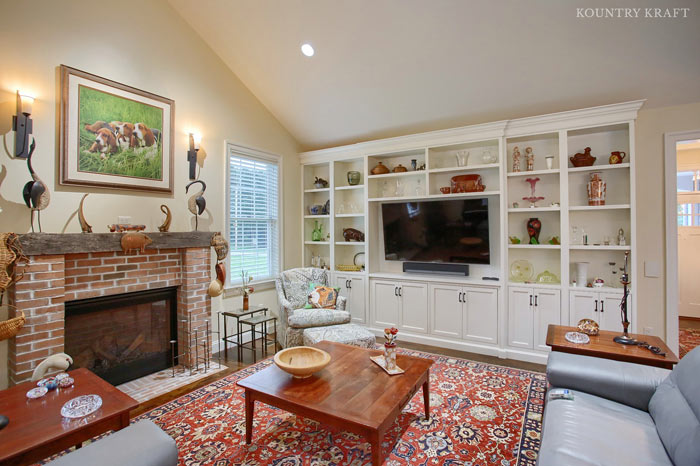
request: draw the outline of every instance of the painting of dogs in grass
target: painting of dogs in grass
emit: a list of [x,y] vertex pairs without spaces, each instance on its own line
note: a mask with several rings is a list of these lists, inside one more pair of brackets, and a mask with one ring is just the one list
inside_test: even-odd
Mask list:
[[62,108],[61,183],[102,187],[172,192],[172,142],[174,101],[68,67],[62,66]]

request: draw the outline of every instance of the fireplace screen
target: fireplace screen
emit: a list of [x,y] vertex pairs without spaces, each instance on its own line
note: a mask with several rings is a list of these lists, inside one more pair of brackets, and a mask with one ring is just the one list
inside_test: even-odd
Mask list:
[[161,370],[171,366],[171,340],[177,340],[176,321],[177,303],[176,287],[66,302],[65,339],[65,352],[73,357],[75,367],[85,367],[112,384],[117,385]]

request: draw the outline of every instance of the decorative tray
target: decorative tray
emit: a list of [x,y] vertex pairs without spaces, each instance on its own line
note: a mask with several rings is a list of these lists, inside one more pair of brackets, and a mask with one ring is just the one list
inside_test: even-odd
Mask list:
[[577,332],[567,332],[565,335],[565,339],[570,342],[576,344],[586,344],[590,342],[589,336],[583,333]]
[[83,395],[78,397],[77,397],[70,400],[64,404],[61,410],[61,415],[64,417],[74,419],[86,416],[98,410],[102,404],[102,398],[98,395]]
[[378,355],[376,356],[371,356],[370,359],[384,370],[390,375],[396,375],[404,373],[405,371],[397,366],[396,369],[392,370],[391,371],[386,368],[384,356],[382,355]]

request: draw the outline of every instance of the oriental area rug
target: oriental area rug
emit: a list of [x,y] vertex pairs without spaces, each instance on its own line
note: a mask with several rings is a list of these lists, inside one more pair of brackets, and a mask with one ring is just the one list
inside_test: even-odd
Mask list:
[[679,355],[681,359],[689,352],[696,347],[700,345],[700,329],[681,328],[679,332]]
[[[409,465],[461,465],[534,466],[539,448],[546,381],[544,374],[413,351],[401,350],[406,354],[435,360],[431,369],[431,420],[424,419],[422,389],[408,403],[384,439],[383,446],[387,466]],[[193,466],[208,465],[272,465],[276,466],[327,465],[371,465],[370,447],[362,437],[326,426],[261,403],[256,403],[253,442],[245,445],[244,390],[236,386],[237,381],[270,365],[272,359],[267,359],[152,410],[134,420],[152,419],[177,442],[181,465]]]

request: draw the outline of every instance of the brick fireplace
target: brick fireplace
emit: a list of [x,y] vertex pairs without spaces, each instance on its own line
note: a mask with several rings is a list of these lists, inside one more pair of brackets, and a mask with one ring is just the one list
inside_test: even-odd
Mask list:
[[[146,233],[154,240],[144,253],[123,254],[119,244],[121,234],[33,234],[21,235],[20,240],[29,263],[17,267],[17,273],[24,273],[24,278],[8,290],[10,304],[16,307],[17,311],[11,310],[11,316],[20,311],[25,313],[26,323],[17,336],[9,341],[9,380],[12,385],[28,380],[36,366],[47,356],[64,351],[65,323],[65,302],[149,290],[176,287],[178,320],[185,320],[193,327],[203,324],[211,317],[211,301],[207,291],[211,276],[209,244],[213,233],[203,232],[186,233]],[[181,346],[188,339],[183,335],[177,335]]]

